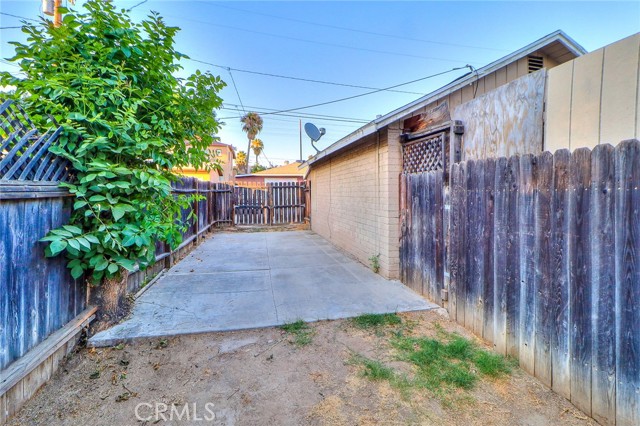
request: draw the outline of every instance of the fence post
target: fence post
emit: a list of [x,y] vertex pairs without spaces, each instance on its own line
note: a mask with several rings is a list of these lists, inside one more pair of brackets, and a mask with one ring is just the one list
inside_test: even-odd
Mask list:
[[273,225],[274,212],[273,191],[273,183],[267,183],[267,225]]

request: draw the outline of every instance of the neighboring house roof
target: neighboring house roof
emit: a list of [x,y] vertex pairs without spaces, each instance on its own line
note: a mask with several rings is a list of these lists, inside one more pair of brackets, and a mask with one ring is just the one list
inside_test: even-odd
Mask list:
[[373,133],[378,130],[447,95],[519,59],[527,56],[536,51],[542,51],[560,62],[564,62],[587,53],[585,49],[567,35],[562,30],[558,30],[512,53],[481,68],[460,77],[448,84],[414,101],[388,113],[370,122],[321,151],[305,163],[310,165],[330,155],[347,147],[358,140]]
[[251,176],[257,176],[270,177],[274,176],[283,177],[304,177],[308,166],[304,165],[301,168],[301,163],[297,162],[294,162],[289,164],[272,168],[258,172],[254,173],[248,174],[237,175],[236,178]]

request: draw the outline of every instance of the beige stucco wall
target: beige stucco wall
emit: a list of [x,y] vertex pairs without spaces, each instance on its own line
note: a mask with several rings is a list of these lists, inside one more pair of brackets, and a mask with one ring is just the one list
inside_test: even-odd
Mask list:
[[592,148],[601,143],[616,144],[623,140],[640,137],[640,32],[629,37],[553,68],[548,71],[544,150],[553,151],[563,148],[575,149],[582,147]]
[[327,239],[340,248],[354,255],[361,262],[369,266],[369,259],[372,255],[380,254],[380,273],[387,278],[399,278],[399,178],[401,170],[401,153],[399,143],[399,129],[386,129],[376,134],[370,135],[357,147],[313,166],[308,177],[311,182],[311,222],[312,230]]

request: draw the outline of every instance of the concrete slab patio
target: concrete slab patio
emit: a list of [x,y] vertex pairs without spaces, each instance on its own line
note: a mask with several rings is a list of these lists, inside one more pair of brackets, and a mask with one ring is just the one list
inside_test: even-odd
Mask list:
[[300,319],[307,321],[346,318],[366,313],[385,313],[433,309],[437,306],[428,302],[399,282],[386,280],[338,250],[333,245],[311,231],[232,233],[215,234],[170,270],[138,299],[129,319],[92,337],[88,344],[95,346],[110,346],[137,338],[154,337],[277,326]]

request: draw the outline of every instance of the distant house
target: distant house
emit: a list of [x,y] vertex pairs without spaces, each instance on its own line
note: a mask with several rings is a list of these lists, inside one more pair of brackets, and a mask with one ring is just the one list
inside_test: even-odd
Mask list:
[[274,182],[303,182],[308,168],[307,166],[300,167],[302,163],[298,162],[291,163],[254,173],[238,175],[235,178],[236,185],[241,186],[266,186],[266,184]]
[[192,167],[185,167],[180,170],[178,174],[189,177],[195,177],[203,181],[220,182],[229,182],[234,180],[233,162],[236,157],[234,148],[230,145],[219,142],[214,142],[208,148],[211,154],[212,160],[218,160],[218,161],[222,167],[222,171],[213,170],[208,172],[204,170],[197,170]]

